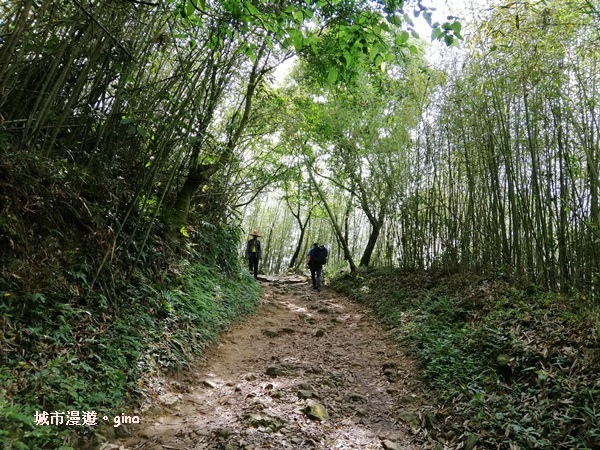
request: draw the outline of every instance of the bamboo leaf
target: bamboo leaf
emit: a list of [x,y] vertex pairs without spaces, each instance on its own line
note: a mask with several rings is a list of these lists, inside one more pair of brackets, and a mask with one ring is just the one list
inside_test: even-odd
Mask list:
[[186,3],[185,8],[185,13],[186,17],[192,16],[194,14],[195,10],[194,3],[193,5],[192,1],[188,0]]
[[336,82],[338,78],[338,70],[335,68],[331,68],[329,71],[327,79],[328,84],[332,84]]
[[249,13],[253,16],[259,16],[261,15],[259,10],[251,3],[248,2],[244,4]]

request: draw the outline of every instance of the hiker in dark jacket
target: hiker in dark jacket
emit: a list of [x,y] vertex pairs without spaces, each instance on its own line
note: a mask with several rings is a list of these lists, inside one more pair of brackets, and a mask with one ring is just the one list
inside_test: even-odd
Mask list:
[[319,246],[319,243],[314,243],[312,248],[309,251],[306,260],[306,266],[310,269],[313,288],[319,291],[321,287],[322,271],[322,266],[326,263],[327,259],[327,249],[323,246]]
[[245,258],[248,260],[250,273],[253,273],[255,279],[258,278],[258,269],[259,261],[262,257],[261,243],[257,238],[261,236],[257,230],[254,230],[251,235],[253,237],[247,243],[245,254]]

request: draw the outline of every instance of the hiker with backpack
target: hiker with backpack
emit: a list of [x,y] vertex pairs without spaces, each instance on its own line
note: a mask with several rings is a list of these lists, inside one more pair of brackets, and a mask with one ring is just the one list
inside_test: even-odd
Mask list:
[[252,239],[248,240],[245,253],[245,258],[248,260],[250,273],[253,273],[255,279],[259,278],[258,277],[258,269],[259,261],[262,257],[261,243],[258,239],[261,235],[256,229],[251,233]]
[[318,243],[314,243],[312,248],[309,251],[306,260],[306,266],[310,269],[313,288],[320,292],[321,285],[322,273],[322,269],[323,265],[327,263],[328,252],[326,248],[322,245],[320,247]]

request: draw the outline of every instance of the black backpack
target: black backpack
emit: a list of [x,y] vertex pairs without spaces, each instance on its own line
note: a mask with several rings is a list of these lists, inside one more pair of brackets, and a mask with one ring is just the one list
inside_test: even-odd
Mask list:
[[313,261],[318,264],[322,265],[327,263],[328,251],[324,246],[320,246],[312,249],[311,261]]

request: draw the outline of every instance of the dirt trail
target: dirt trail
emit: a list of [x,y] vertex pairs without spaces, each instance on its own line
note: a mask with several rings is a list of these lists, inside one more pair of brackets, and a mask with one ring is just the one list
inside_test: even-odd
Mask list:
[[128,437],[105,445],[104,449],[150,450],[219,449],[223,450],[246,449],[430,449],[435,445],[422,425],[432,416],[422,398],[414,364],[396,345],[367,309],[326,288],[321,292],[313,291],[305,280],[281,278],[270,282],[262,282],[263,293],[257,313],[231,328],[207,354],[196,370],[163,381],[166,390],[158,399],[161,407],[141,414],[141,423]]

